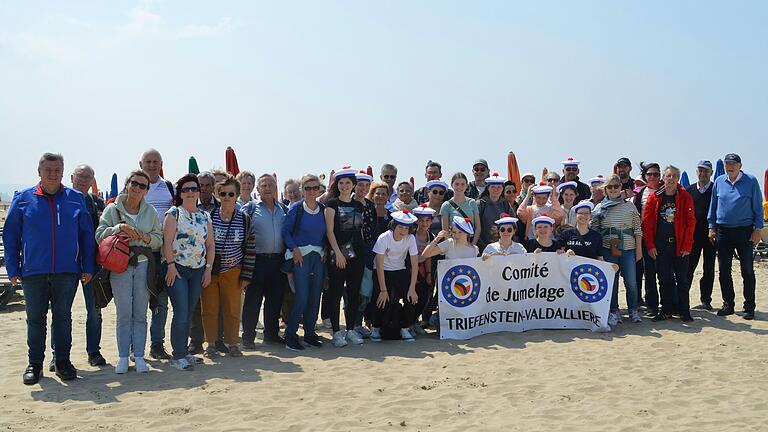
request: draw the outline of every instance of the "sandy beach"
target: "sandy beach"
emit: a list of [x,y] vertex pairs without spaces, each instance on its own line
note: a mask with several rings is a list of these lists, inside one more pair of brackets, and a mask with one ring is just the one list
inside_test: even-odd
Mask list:
[[[601,334],[584,331],[536,331],[488,335],[464,342],[440,341],[433,333],[414,342],[369,342],[357,347],[309,349],[297,355],[281,346],[261,344],[241,358],[222,357],[199,366],[192,372],[173,370],[166,361],[151,361],[151,373],[115,375],[113,366],[98,368],[88,366],[85,353],[85,311],[81,292],[74,302],[73,362],[79,370],[79,379],[64,383],[48,371],[38,385],[24,386],[20,377],[26,364],[25,317],[21,296],[17,295],[0,315],[2,403],[0,407],[1,430],[246,430],[337,431],[356,430],[459,431],[464,430],[553,431],[681,431],[765,431],[763,415],[768,409],[768,314],[759,310],[754,321],[745,321],[738,315],[720,319],[714,312],[694,311],[695,322],[685,326],[678,320],[621,324],[611,333]],[[102,352],[112,365],[116,360],[113,303],[104,312]],[[758,307],[767,296],[768,261],[757,261]],[[698,286],[694,284],[692,304],[698,304]]]

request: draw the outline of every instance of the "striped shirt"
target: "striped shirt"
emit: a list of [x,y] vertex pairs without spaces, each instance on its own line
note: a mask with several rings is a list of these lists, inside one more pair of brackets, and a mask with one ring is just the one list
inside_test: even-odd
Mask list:
[[238,211],[234,211],[234,218],[230,221],[225,222],[221,219],[220,208],[215,208],[211,213],[211,217],[214,233],[216,255],[220,257],[221,266],[220,271],[222,273],[240,265],[244,257],[243,248],[243,241],[246,234],[246,222],[244,214]]
[[610,248],[612,239],[617,239],[621,234],[623,242],[620,239],[620,247],[624,250],[632,250],[636,248],[635,236],[639,235],[642,236],[641,218],[634,204],[626,201],[608,208],[602,211],[601,207],[609,201],[606,199],[595,208],[593,215],[603,213],[605,217],[593,217],[590,226],[603,235],[603,247]]
[[166,212],[173,206],[173,197],[174,191],[169,189],[165,179],[158,177],[158,180],[154,183],[150,183],[148,191],[144,198],[146,202],[153,206],[157,212],[161,225],[162,225]]

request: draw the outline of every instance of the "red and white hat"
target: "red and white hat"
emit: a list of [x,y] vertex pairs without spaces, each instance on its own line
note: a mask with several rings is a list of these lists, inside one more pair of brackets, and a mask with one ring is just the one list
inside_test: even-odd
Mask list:
[[417,221],[417,217],[412,214],[408,209],[403,209],[405,210],[395,212],[391,214],[392,217],[395,223],[401,225],[408,226],[412,225]]
[[460,216],[454,216],[452,222],[453,222],[453,226],[465,233],[471,236],[474,234],[474,230],[470,218],[464,218]]
[[562,193],[565,189],[570,188],[571,188],[576,191],[578,186],[576,182],[572,181],[568,181],[568,182],[561,183],[561,184],[557,186],[557,189],[558,193]]
[[366,170],[361,170],[355,174],[355,176],[358,182],[363,181],[371,182],[373,181],[373,177],[367,174]]
[[427,190],[428,189],[430,189],[434,187],[440,187],[446,190],[448,189],[448,184],[438,178],[438,179],[431,180],[426,183]]
[[580,163],[581,162],[577,160],[572,157],[570,157],[565,160],[566,161],[562,161],[563,166],[578,166]]
[[344,166],[339,170],[334,173],[335,179],[340,179],[345,177],[354,178],[355,178],[357,173],[356,170],[352,169],[351,166]]
[[604,184],[606,180],[602,174],[599,174],[594,177],[590,179],[589,180],[590,185],[594,186],[597,185]]
[[575,213],[580,209],[585,208],[589,208],[590,212],[594,210],[594,204],[588,200],[583,200],[573,206],[571,210]]
[[507,179],[501,176],[500,176],[498,172],[493,172],[490,176],[485,179],[485,181],[487,185],[504,185],[504,184],[507,180]]
[[412,213],[416,216],[418,217],[425,216],[434,217],[436,211],[428,206],[426,203],[422,203],[421,205],[413,209]]
[[513,217],[508,214],[504,213],[506,214],[502,214],[500,219],[494,221],[495,225],[499,225],[516,224],[518,221],[518,219]]
[[542,181],[538,186],[533,187],[531,190],[533,194],[540,195],[544,195],[549,194],[551,193],[553,188]]
[[542,223],[553,225],[554,225],[555,221],[554,219],[550,217],[546,214],[543,214],[533,219],[532,222],[535,226]]

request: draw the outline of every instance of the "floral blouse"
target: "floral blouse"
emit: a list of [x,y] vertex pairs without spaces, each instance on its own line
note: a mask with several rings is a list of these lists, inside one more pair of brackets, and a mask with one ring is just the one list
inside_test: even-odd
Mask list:
[[206,266],[206,247],[205,242],[208,235],[208,224],[211,223],[210,215],[202,209],[192,213],[180,206],[174,206],[167,211],[165,215],[175,218],[177,222],[176,236],[173,242],[173,247],[175,255],[175,263],[187,267],[195,269]]

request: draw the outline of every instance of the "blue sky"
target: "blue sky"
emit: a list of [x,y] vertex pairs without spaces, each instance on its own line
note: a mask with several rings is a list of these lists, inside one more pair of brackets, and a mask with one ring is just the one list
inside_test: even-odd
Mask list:
[[506,152],[515,150],[523,170],[540,173],[542,167],[555,168],[569,155],[582,160],[582,178],[609,171],[618,156],[675,164],[691,172],[699,158],[715,159],[732,150],[742,155],[746,170],[763,177],[768,127],[768,2],[756,1],[593,1],[374,2],[138,1],[0,1],[0,144],[5,155],[0,183],[35,183],[37,158],[45,151],[62,152],[68,169],[83,161],[94,165],[102,188],[114,171],[122,177],[135,166],[143,149],[156,146],[164,155],[167,176],[174,179],[186,171],[188,156],[195,155],[202,169],[224,166],[224,148],[234,146],[242,169],[278,173],[281,180],[308,172],[324,172],[348,164],[358,167],[394,162],[403,178],[414,176],[420,184],[427,159],[442,161],[446,177],[459,169],[469,173],[474,158],[488,158],[492,170],[504,171]]

